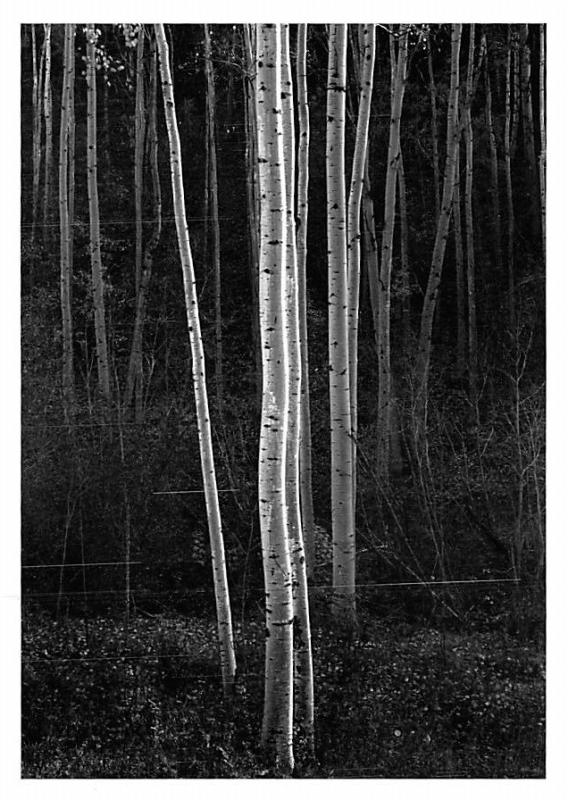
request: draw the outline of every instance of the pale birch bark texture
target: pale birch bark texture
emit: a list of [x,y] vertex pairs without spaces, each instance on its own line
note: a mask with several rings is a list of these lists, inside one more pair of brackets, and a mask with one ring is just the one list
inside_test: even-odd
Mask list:
[[109,361],[108,355],[104,299],[104,283],[101,253],[98,186],[97,143],[97,101],[96,78],[96,44],[98,36],[94,24],[86,24],[86,35],[87,127],[87,180],[90,226],[90,250],[95,328],[98,380],[99,392],[107,403],[111,400]]
[[352,483],[353,513],[355,516],[356,502],[357,428],[357,391],[358,357],[359,304],[361,267],[361,227],[360,223],[362,195],[365,170],[365,160],[367,156],[375,58],[375,46],[376,36],[374,23],[361,25],[361,42],[359,84],[359,105],[354,147],[351,179],[347,207],[347,254],[349,366],[352,457]]
[[258,24],[256,34],[257,44],[256,111],[257,123],[260,201],[260,269],[259,302],[263,385],[258,480],[260,525],[265,585],[266,609],[265,695],[262,731],[262,742],[274,764],[277,773],[290,774],[293,768],[293,610],[292,572],[286,498],[286,454],[289,420],[289,365],[285,319],[287,279],[286,264],[287,221],[286,214],[286,178],[284,166],[281,71],[281,25]]
[[64,414],[66,422],[70,424],[73,417],[74,394],[73,359],[73,337],[70,252],[71,230],[69,214],[69,180],[70,106],[72,102],[72,94],[71,83],[74,78],[74,25],[66,24],[64,30],[63,79],[61,105],[59,153],[59,218],[60,240],[60,297],[62,320],[62,340],[63,344],[62,363],[62,385]]
[[310,129],[307,81],[307,37],[308,27],[306,23],[298,24],[296,68],[298,136],[297,157],[296,246],[297,250],[299,327],[301,372],[300,447],[300,496],[307,574],[310,578],[313,574],[315,551],[315,528],[312,483],[312,450],[309,373],[307,310],[307,284],[306,280],[307,258],[308,198]]
[[300,337],[298,269],[295,210],[296,151],[293,87],[290,54],[289,25],[281,25],[281,84],[283,149],[285,174],[286,228],[286,280],[284,317],[289,371],[289,398],[286,452],[286,497],[288,532],[292,573],[294,660],[294,697],[295,719],[310,752],[314,752],[314,693],[307,577],[303,525],[301,513],[300,482],[301,387],[302,373]]
[[395,221],[397,180],[400,157],[400,128],[404,95],[408,50],[408,30],[398,32],[400,36],[396,58],[394,44],[391,48],[391,101],[390,126],[384,199],[384,219],[378,287],[377,329],[378,333],[378,379],[379,385],[377,415],[377,472],[379,481],[388,482],[390,459],[392,386],[391,371],[391,295],[393,248]]
[[331,444],[331,507],[333,554],[333,609],[337,619],[348,625],[354,625],[356,612],[355,577],[356,551],[353,489],[349,353],[349,307],[347,261],[347,228],[345,186],[345,125],[347,24],[332,24],[329,28],[329,42],[327,106],[326,158],[327,212],[329,381]]
[[195,276],[186,217],[182,173],[181,150],[167,42],[163,24],[155,24],[155,32],[159,58],[161,82],[170,152],[170,168],[175,220],[183,279],[188,331],[192,358],[192,372],[202,474],[209,531],[218,628],[222,680],[226,697],[232,693],[236,668],[231,612],[220,511],[219,505],[206,383],[205,360],[201,332]]
[[[144,148],[147,122],[145,101],[144,68],[145,31],[143,26],[139,26],[136,53],[136,79],[135,112],[134,183],[135,219],[135,292],[137,304],[140,293],[142,274],[143,244],[143,222],[144,156]],[[136,419],[140,421],[142,417],[143,391],[143,371],[142,350],[141,346],[135,350],[136,359],[134,384],[136,415]]]
[[417,388],[419,405],[419,415],[422,420],[426,412],[427,402],[426,396],[432,346],[432,327],[441,281],[443,264],[450,222],[459,136],[458,117],[459,93],[459,57],[462,25],[452,23],[451,36],[451,66],[447,121],[446,148],[446,157],[442,199],[428,281],[423,305],[416,363]]

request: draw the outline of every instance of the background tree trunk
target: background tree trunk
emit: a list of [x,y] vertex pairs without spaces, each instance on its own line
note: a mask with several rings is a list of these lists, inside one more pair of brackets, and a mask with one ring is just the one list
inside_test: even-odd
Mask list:
[[44,24],[45,36],[44,42],[45,52],[45,66],[43,104],[44,110],[45,132],[44,190],[43,203],[43,238],[44,246],[47,247],[50,239],[51,203],[52,198],[51,181],[53,167],[52,100],[51,75],[51,24]]
[[418,410],[418,420],[422,425],[427,405],[427,387],[432,345],[432,326],[441,280],[442,270],[450,221],[459,136],[458,119],[459,75],[459,56],[461,36],[461,25],[452,23],[451,40],[451,68],[447,123],[447,147],[443,191],[440,215],[438,222],[428,282],[423,305],[416,363]]
[[508,293],[507,303],[509,320],[509,330],[514,331],[515,301],[514,255],[514,237],[515,225],[511,165],[511,128],[512,106],[511,77],[512,47],[511,26],[508,26],[507,39],[507,58],[505,68],[505,109],[504,132],[504,155],[507,208],[507,259]]
[[475,33],[475,25],[471,24],[466,82],[466,95],[464,111],[465,126],[464,131],[466,158],[465,200],[466,236],[467,286],[468,308],[468,372],[470,401],[474,410],[477,408],[477,387],[478,383],[477,366],[477,320],[476,303],[475,270],[474,232],[473,209],[473,131],[471,115],[471,108],[474,94],[473,79]]
[[87,86],[87,180],[90,226],[90,247],[95,325],[96,346],[99,390],[106,403],[111,403],[110,378],[105,316],[103,271],[101,257],[98,190],[97,167],[97,114],[96,71],[95,54],[97,35],[93,24],[87,24],[86,72]]
[[361,202],[364,179],[364,171],[368,144],[375,58],[375,25],[367,23],[361,26],[360,37],[361,42],[360,69],[358,74],[359,90],[358,115],[353,157],[351,180],[347,208],[347,270],[348,292],[349,384],[350,406],[351,410],[352,482],[353,514],[356,514],[357,434],[357,394],[359,303],[361,264]]
[[426,39],[428,62],[429,85],[431,112],[432,159],[433,164],[435,216],[437,221],[440,211],[440,186],[439,163],[438,129],[437,116],[436,87],[434,77],[432,58],[432,50],[431,46],[432,34],[430,30]]
[[217,409],[222,413],[224,392],[221,298],[220,230],[219,225],[216,132],[216,96],[209,27],[204,23],[205,43],[205,63],[207,83],[207,113],[209,140],[208,147],[209,161],[209,172],[210,208],[213,236],[213,253],[215,312],[215,378]]
[[72,102],[71,84],[74,77],[73,65],[74,61],[74,26],[66,23],[64,38],[63,73],[60,126],[59,169],[59,206],[60,228],[60,296],[62,320],[62,337],[63,343],[62,376],[63,405],[66,424],[71,424],[73,417],[74,399],[73,352],[73,338],[70,253],[71,249],[71,231],[69,215],[69,182],[70,106]]
[[406,30],[399,39],[398,52],[395,63],[394,44],[391,48],[391,114],[384,201],[384,222],[381,249],[381,260],[378,290],[377,328],[378,332],[378,380],[379,384],[377,414],[377,473],[379,481],[386,482],[389,477],[391,434],[391,291],[393,244],[395,221],[397,178],[399,168],[400,150],[400,126],[403,104],[408,52],[408,34]]
[[[153,37],[150,48],[150,76],[148,106],[148,120],[147,133],[148,155],[152,192],[152,217],[154,221],[154,228],[144,250],[142,270],[136,298],[136,307],[134,327],[123,404],[126,411],[131,405],[138,376],[143,377],[143,338],[146,314],[147,297],[152,274],[154,253],[159,243],[162,225],[161,202],[161,190],[158,165],[157,97],[157,62],[156,43]],[[143,422],[144,411],[141,391],[140,400],[136,402],[136,422]]]
[[206,383],[205,364],[193,263],[186,217],[182,174],[181,151],[166,37],[163,24],[155,24],[155,32],[160,64],[160,69],[164,106],[170,149],[170,165],[176,227],[183,278],[188,330],[192,357],[192,368],[201,464],[209,530],[216,605],[222,679],[225,695],[229,696],[232,692],[236,668],[228,584],[211,433]]

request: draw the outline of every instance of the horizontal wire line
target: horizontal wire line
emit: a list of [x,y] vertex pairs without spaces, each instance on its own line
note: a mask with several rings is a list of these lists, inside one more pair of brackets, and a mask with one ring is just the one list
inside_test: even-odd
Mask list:
[[113,562],[86,562],[74,563],[56,564],[22,565],[21,569],[40,569],[49,568],[72,567],[101,566],[117,566],[136,565],[146,563],[141,561],[131,561],[127,562],[123,561],[115,561]]
[[[136,219],[110,220],[100,220],[100,226],[107,225],[136,225]],[[35,225],[36,228],[48,228],[61,226],[59,222],[47,223],[37,222]],[[187,218],[187,222],[203,222],[211,219],[211,217],[194,217]],[[241,220],[242,216],[223,216],[218,218],[220,221]],[[81,226],[88,227],[90,223],[78,220],[69,224],[72,226]],[[23,228],[29,228],[34,227],[34,222],[23,222],[19,224]],[[157,219],[144,219],[140,221],[144,224],[156,224]],[[175,217],[161,217],[161,222],[175,222]]]
[[[519,579],[482,579],[480,580],[466,580],[450,582],[416,582],[361,584],[355,586],[363,588],[391,588],[403,586],[443,585],[449,583],[456,585],[470,585],[508,583],[512,582],[519,583]],[[125,589],[118,590],[100,590],[49,592],[24,592],[21,596],[22,600],[35,597],[40,597],[44,598],[61,596],[72,597],[82,597],[94,595],[125,595]],[[138,594],[144,597],[190,597],[197,593],[213,592],[213,588],[201,587],[187,590],[176,590],[156,592],[149,592],[143,589],[130,589],[130,595]],[[334,591],[335,587],[328,585],[308,585],[308,589],[323,589],[329,591]],[[264,593],[265,589],[260,587],[255,589],[249,589],[249,593],[257,592]],[[182,564],[191,564],[194,562],[188,561]],[[130,562],[141,564],[146,562]],[[170,562],[158,562],[165,564]]]

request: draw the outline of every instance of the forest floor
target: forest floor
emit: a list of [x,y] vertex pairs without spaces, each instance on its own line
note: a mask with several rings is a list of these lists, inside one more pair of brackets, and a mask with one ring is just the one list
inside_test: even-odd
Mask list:
[[[28,778],[270,777],[258,748],[263,696],[264,630],[259,621],[236,626],[235,637],[239,669],[232,709],[224,705],[218,678],[215,623],[173,614],[132,618],[128,626],[113,618],[73,619],[57,622],[39,611],[23,619],[22,776]],[[499,778],[544,777],[545,704],[544,653],[536,642],[524,641],[498,629],[441,632],[424,624],[388,625],[370,622],[359,638],[349,641],[335,637],[326,627],[313,627],[316,704],[316,762],[304,762],[299,753],[297,777],[344,778]]]

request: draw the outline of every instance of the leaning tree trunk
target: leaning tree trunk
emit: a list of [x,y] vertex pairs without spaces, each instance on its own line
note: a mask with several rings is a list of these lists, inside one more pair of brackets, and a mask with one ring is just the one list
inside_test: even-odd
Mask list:
[[206,384],[205,361],[201,331],[196,284],[186,216],[182,174],[181,151],[167,43],[163,24],[155,24],[155,32],[159,58],[165,117],[169,139],[171,180],[178,245],[182,269],[188,330],[191,348],[193,380],[201,464],[209,529],[216,604],[222,678],[225,695],[229,696],[233,688],[236,666],[233,639],[231,613],[213,450]]
[[360,280],[361,268],[361,228],[360,224],[362,193],[364,181],[365,162],[367,153],[375,58],[375,24],[366,24],[362,26],[359,80],[359,108],[354,148],[351,181],[347,207],[347,264],[348,298],[349,380],[349,391],[351,414],[352,474],[352,491],[354,514],[356,505],[357,425],[357,376]]
[[424,424],[427,405],[427,388],[432,346],[432,333],[433,321],[441,280],[443,264],[451,214],[459,136],[458,119],[459,79],[459,56],[462,25],[452,23],[451,36],[451,69],[448,105],[446,144],[446,158],[442,199],[427,287],[424,298],[416,363],[418,411],[418,421],[420,426]]
[[377,474],[381,482],[388,481],[390,458],[391,428],[391,292],[393,243],[395,220],[397,177],[399,168],[400,148],[400,127],[404,95],[407,59],[408,55],[408,33],[407,29],[399,40],[398,52],[395,67],[394,45],[391,49],[391,105],[390,128],[384,201],[384,222],[381,249],[381,258],[378,291],[377,327],[378,333],[378,381],[379,385],[377,415]]
[[347,24],[331,24],[329,36],[326,155],[328,282],[328,298],[329,320],[328,326],[331,456],[331,506],[333,557],[333,608],[335,615],[349,626],[356,624],[355,576],[356,554],[353,486],[349,360],[348,315],[349,308],[347,262],[345,180],[345,115],[346,79]]
[[259,502],[266,603],[266,632],[265,693],[262,732],[262,743],[274,761],[276,773],[291,774],[293,767],[293,620],[292,573],[286,499],[286,453],[289,418],[289,370],[286,333],[284,327],[286,285],[286,184],[282,131],[281,52],[280,25],[259,25],[256,32],[258,72],[256,82],[256,104],[260,198],[260,275],[259,298],[263,370],[263,390],[259,455]]
[[312,484],[311,426],[309,376],[308,332],[307,325],[307,295],[306,280],[309,165],[309,153],[310,131],[307,80],[307,23],[300,23],[298,27],[296,73],[299,140],[298,144],[297,213],[296,239],[298,271],[298,292],[301,375],[300,448],[300,488],[301,508],[307,572],[309,578],[313,575],[315,551],[315,529]]
[[64,30],[63,78],[60,124],[59,170],[60,281],[60,301],[61,305],[63,353],[62,364],[62,387],[65,422],[70,425],[73,418],[74,396],[72,304],[71,299],[71,231],[69,215],[69,178],[70,106],[72,102],[72,91],[71,86],[74,76],[72,65],[74,61],[74,25],[66,24]]
[[93,24],[87,24],[86,69],[87,91],[87,182],[90,224],[90,248],[95,326],[96,347],[99,390],[107,405],[110,401],[110,377],[105,317],[103,273],[101,255],[97,169],[97,132],[96,69],[95,52],[97,35]]
[[217,408],[220,413],[223,407],[224,388],[223,369],[222,319],[221,310],[221,286],[220,241],[217,162],[216,135],[216,96],[209,26],[204,23],[205,43],[205,64],[207,83],[207,103],[208,153],[210,204],[210,208],[213,236],[213,252],[215,311],[215,379]]
[[50,239],[49,225],[51,218],[51,204],[52,198],[51,181],[53,165],[52,103],[51,72],[51,24],[44,24],[45,34],[45,67],[43,103],[45,127],[45,153],[44,176],[43,217],[43,240],[46,247]]
[[303,527],[300,509],[300,471],[299,466],[301,422],[301,384],[302,372],[300,338],[298,272],[295,214],[295,127],[292,78],[289,42],[289,25],[281,25],[282,62],[281,73],[282,122],[286,189],[286,270],[285,321],[289,374],[289,399],[286,456],[286,501],[288,517],[288,534],[292,572],[292,587],[294,622],[293,630],[294,646],[294,695],[295,721],[310,753],[314,754],[314,693],[307,577]]

